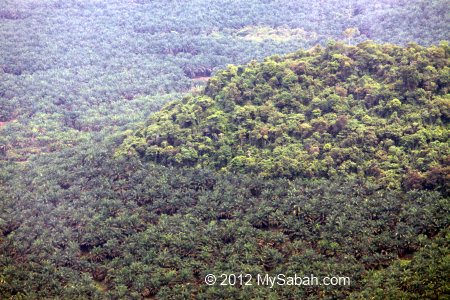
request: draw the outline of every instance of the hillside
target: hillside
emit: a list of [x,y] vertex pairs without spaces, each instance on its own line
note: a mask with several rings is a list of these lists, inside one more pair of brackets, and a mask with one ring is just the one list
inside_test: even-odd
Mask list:
[[144,159],[167,165],[217,169],[225,171],[251,173],[266,177],[336,178],[340,177],[365,178],[389,188],[421,189],[448,188],[450,170],[448,136],[450,112],[449,83],[449,61],[450,49],[447,44],[426,48],[413,44],[403,47],[388,44],[380,45],[365,41],[355,47],[333,42],[325,48],[317,47],[307,51],[300,51],[284,56],[273,56],[260,63],[252,62],[244,66],[230,66],[209,80],[203,93],[171,103],[150,118],[147,125],[125,140],[118,153],[135,154]]
[[260,60],[270,55],[286,53],[324,43],[332,39],[356,43],[369,39],[402,45],[412,40],[422,45],[437,44],[440,40],[450,40],[449,27],[448,0],[379,1],[365,0],[338,1],[276,0],[217,1],[203,0],[179,1],[157,0],[64,0],[3,0],[0,4],[0,88],[0,122],[16,120],[0,128],[0,160],[24,161],[38,154],[53,152],[128,128],[134,128],[133,123],[142,121],[166,102],[179,97],[176,93],[184,93],[197,85],[203,84],[194,78],[209,76],[229,64],[243,64],[253,59]]
[[[237,299],[242,300],[447,299],[450,294],[450,206],[449,81],[450,0],[188,0],[0,0],[0,299],[17,300],[106,300],[200,300]],[[279,275],[317,278],[320,282],[298,286],[258,282],[258,278],[274,278]],[[324,284],[323,278],[339,279],[338,284]],[[207,281],[211,274],[217,277],[214,285]]]
[[[448,48],[446,44],[425,48],[413,44],[403,47],[366,42],[354,47],[335,43],[282,57],[273,56],[260,63],[252,62],[245,66],[232,66],[210,78],[203,92],[171,103],[150,118],[146,125],[126,138],[122,132],[95,143],[86,143],[38,157],[20,165],[3,165],[0,189],[0,294],[7,299],[297,299],[437,298],[448,294],[448,230],[449,226],[448,167]],[[313,274],[317,276],[342,276],[351,279],[351,285],[327,286],[237,286],[205,285],[205,275],[235,272],[256,277],[260,274]]]

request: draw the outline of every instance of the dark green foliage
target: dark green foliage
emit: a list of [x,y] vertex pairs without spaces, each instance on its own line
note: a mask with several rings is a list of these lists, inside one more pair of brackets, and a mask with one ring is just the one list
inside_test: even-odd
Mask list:
[[[449,39],[448,0],[379,1],[203,0],[181,1],[157,0],[1,0],[0,8],[0,299],[288,299],[445,298],[447,294],[449,203],[445,188],[448,183],[448,47],[445,43],[426,49],[411,43],[406,48],[365,42],[354,48],[328,41],[344,39],[351,46],[369,39],[401,45],[413,41],[425,47]],[[351,277],[351,286],[275,287],[241,287],[205,286],[204,275],[228,273],[341,275]],[[172,102],[146,125],[139,123],[172,100],[187,92],[183,101]],[[280,56],[298,49],[319,45],[329,47]],[[228,65],[260,61],[271,55],[265,62],[223,69]],[[125,156],[113,158],[119,145]],[[149,161],[133,156],[137,153]]]
[[[296,180],[278,179],[262,180],[246,175],[223,174],[204,170],[176,169],[151,164],[143,164],[138,160],[110,160],[111,152],[100,144],[96,149],[78,148],[63,151],[57,155],[43,156],[18,170],[23,175],[14,177],[5,191],[8,196],[1,202],[0,229],[1,234],[0,277],[4,282],[0,287],[0,294],[7,298],[19,292],[32,299],[57,296],[64,299],[85,298],[139,299],[143,295],[156,295],[162,299],[179,299],[182,292],[196,299],[254,299],[255,295],[266,297],[316,299],[319,293],[323,299],[343,298],[362,287],[365,274],[371,270],[386,267],[395,259],[407,257],[449,224],[449,202],[436,191],[387,191],[360,181]],[[297,288],[279,287],[273,289],[257,286],[238,288],[203,285],[203,277],[209,273],[221,274],[225,272],[266,273],[288,273],[350,276],[354,284],[350,286]]]
[[[115,131],[120,126],[141,120],[153,111],[148,105],[147,95],[160,95],[173,92],[184,92],[202,83],[194,78],[206,77],[230,63],[239,64],[271,55],[291,52],[302,47],[308,48],[332,39],[346,38],[348,42],[355,43],[368,39],[399,44],[404,44],[412,40],[420,44],[426,45],[449,39],[447,1],[438,0],[390,1],[373,1],[365,0],[316,2],[283,0],[271,1],[249,0],[245,1],[211,0],[180,1],[120,0],[96,1],[74,0],[2,0],[0,7],[0,122],[12,121],[4,132],[0,127],[0,147],[7,148],[8,159],[23,160],[37,153],[54,151],[90,139],[91,135],[104,129],[108,132]],[[350,38],[342,33],[348,28],[358,28]]]
[[147,125],[125,141],[120,151],[135,153],[143,158],[168,165],[203,167],[257,174],[264,177],[297,176],[307,178],[366,177],[388,188],[421,189],[448,189],[449,160],[448,132],[449,48],[447,44],[425,48],[412,44],[404,48],[391,45],[378,45],[368,41],[355,46],[345,46],[339,43],[332,43],[325,48],[316,47],[308,51],[301,51],[282,57],[274,56],[261,63],[252,62],[244,67],[231,66],[226,70],[218,72],[207,84],[204,95],[186,98],[168,105],[162,111],[152,115]]
[[412,259],[400,259],[384,270],[373,271],[365,278],[362,291],[351,294],[349,299],[365,299],[369,298],[374,299],[447,299],[450,294],[450,286],[448,276],[450,273],[450,234],[448,229],[441,232],[433,241],[421,241],[424,245],[420,250],[416,252]]

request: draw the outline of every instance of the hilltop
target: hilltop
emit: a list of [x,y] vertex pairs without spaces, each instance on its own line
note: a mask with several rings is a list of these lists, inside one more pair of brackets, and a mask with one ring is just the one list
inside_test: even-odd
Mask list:
[[[275,56],[243,66],[231,66],[210,78],[203,90],[167,105],[132,134],[121,131],[105,140],[62,149],[5,169],[0,175],[0,240],[0,294],[3,298],[122,299],[177,299],[181,297],[200,299],[318,299],[362,299],[435,298],[448,294],[449,204],[446,187],[448,168],[448,48],[446,44],[425,48],[413,44],[403,47],[366,42],[354,47],[336,43],[282,56]],[[313,274],[317,276],[345,276],[351,278],[351,286],[267,287],[255,285],[245,287],[206,285],[203,280],[207,274],[222,274],[241,271],[246,274]]]
[[450,49],[446,43],[428,48],[412,44],[402,47],[389,44],[379,45],[369,41],[352,46],[332,42],[325,49],[319,46],[306,51],[302,50],[283,56],[276,55],[259,62],[253,61],[243,66],[230,66],[210,79],[202,93],[169,103],[159,112],[151,116],[146,125],[127,138],[118,151],[119,154],[133,155],[165,165],[215,169],[225,171],[251,173],[265,178],[272,177],[336,178],[341,177],[367,178],[389,188],[421,189],[443,188],[449,173],[448,123],[450,114],[449,81],[449,59]]

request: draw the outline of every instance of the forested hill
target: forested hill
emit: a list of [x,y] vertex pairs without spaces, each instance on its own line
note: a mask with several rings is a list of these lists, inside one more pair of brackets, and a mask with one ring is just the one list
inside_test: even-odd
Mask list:
[[[0,0],[0,299],[92,299],[96,300],[253,299],[445,299],[450,293],[448,277],[450,273],[449,121],[450,41],[450,0],[188,0]],[[350,285],[319,285],[310,286],[220,285],[220,274],[262,276],[336,276],[350,278]],[[216,286],[205,283],[206,274],[216,274]]]
[[[353,44],[369,39],[379,42],[388,42],[400,45],[412,41],[422,45],[438,44],[440,40],[450,40],[449,29],[448,0],[377,1],[367,0],[337,1],[281,0],[212,1],[208,0],[176,1],[160,0],[20,0],[1,0],[0,5],[0,121],[6,123],[0,127],[0,160],[24,161],[36,154],[52,152],[83,143],[102,130],[111,133],[144,119],[165,101],[178,96],[163,94],[185,92],[202,83],[197,78],[206,77],[230,64],[242,64],[254,59],[260,60],[270,55],[288,53],[300,48],[309,48],[317,44],[324,44],[331,39],[343,39]],[[159,95],[154,99],[147,96]]]
[[341,43],[330,43],[326,48],[316,47],[307,51],[302,50],[285,56],[273,56],[260,63],[252,62],[244,66],[230,66],[209,80],[204,93],[171,103],[150,118],[147,124],[124,142],[119,152],[138,155],[143,158],[167,165],[205,167],[235,172],[255,173],[264,177],[297,176],[308,178],[360,177],[368,179],[389,188],[419,189],[424,188],[448,189],[449,166],[448,123],[450,117],[449,78],[449,44],[426,48],[413,44],[403,47],[388,44],[378,45],[371,42],[365,42],[355,46],[347,46]]

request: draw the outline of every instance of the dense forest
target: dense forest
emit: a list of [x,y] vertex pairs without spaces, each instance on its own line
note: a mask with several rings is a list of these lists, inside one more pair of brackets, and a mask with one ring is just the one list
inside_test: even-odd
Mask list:
[[[450,2],[446,0],[309,1],[267,0],[232,1],[92,0],[3,0],[0,4],[0,232],[0,299],[447,299],[450,294],[450,196],[450,153],[449,148],[450,88]],[[350,285],[278,286],[205,284],[206,274],[225,274],[290,274],[350,277]]]
[[387,188],[398,188],[402,185],[407,189],[448,189],[446,176],[450,176],[448,135],[449,107],[449,63],[450,49],[447,44],[427,49],[411,44],[404,48],[390,45],[379,45],[369,42],[350,47],[340,44],[331,44],[324,49],[317,47],[309,51],[299,51],[283,58],[278,56],[268,58],[262,63],[251,62],[248,66],[232,66],[210,79],[203,94],[168,104],[165,108],[151,117],[149,124],[125,141],[122,152],[133,152],[148,160],[176,166],[182,165],[200,168],[209,167],[226,171],[252,173],[264,177],[297,177],[312,178],[357,177],[375,181]]
[[143,120],[165,102],[179,97],[176,93],[183,93],[200,85],[213,73],[229,64],[242,64],[254,59],[259,60],[274,54],[283,54],[340,39],[353,44],[369,39],[379,42],[402,44],[412,41],[424,45],[435,44],[442,40],[449,40],[449,1],[437,0],[394,1],[390,0],[376,1],[363,0],[341,1],[334,0],[320,1],[262,0],[234,1],[222,0],[218,1],[198,0],[185,1],[149,0],[3,0],[0,4],[0,122],[6,122],[7,126],[0,126],[5,133],[0,136],[0,153],[7,151],[9,159],[22,161],[35,154],[55,151],[87,141],[94,136],[117,132]]

